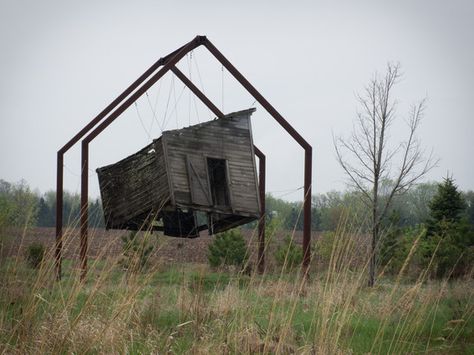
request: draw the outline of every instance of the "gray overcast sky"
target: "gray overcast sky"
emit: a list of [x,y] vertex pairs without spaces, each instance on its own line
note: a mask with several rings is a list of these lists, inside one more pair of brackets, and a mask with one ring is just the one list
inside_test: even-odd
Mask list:
[[[335,159],[331,134],[349,135],[357,109],[356,93],[361,91],[375,71],[383,72],[388,61],[400,61],[405,75],[396,90],[399,118],[402,123],[410,104],[424,97],[428,98],[426,115],[419,133],[423,145],[441,159],[438,167],[426,179],[439,181],[449,171],[462,189],[474,189],[473,144],[474,121],[471,106],[474,100],[474,1],[399,1],[156,1],[42,1],[0,0],[0,178],[9,181],[27,180],[32,187],[44,191],[55,188],[56,151],[155,61],[193,38],[196,34],[206,35],[254,85],[313,146],[313,184],[315,193],[344,188],[345,178]],[[160,135],[160,125],[169,130],[210,119],[209,113],[182,88],[182,84],[169,75],[165,77],[91,144],[90,181],[91,196],[99,195],[95,168],[115,162],[136,151]],[[255,142],[268,156],[268,191],[290,200],[302,199],[302,191],[287,193],[303,185],[303,152],[257,103],[253,121]],[[181,61],[180,67],[226,112],[249,108],[254,101],[202,47]],[[79,192],[80,153],[76,147],[66,155],[65,188]],[[403,138],[403,124],[396,124],[390,137],[396,142]]]

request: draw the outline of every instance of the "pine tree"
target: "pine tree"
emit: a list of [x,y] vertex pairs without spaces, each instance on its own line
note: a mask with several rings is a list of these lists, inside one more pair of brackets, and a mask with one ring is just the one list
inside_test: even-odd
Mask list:
[[428,264],[433,257],[435,272],[436,277],[457,276],[466,272],[473,260],[474,234],[466,218],[466,211],[467,205],[461,193],[457,188],[452,178],[447,177],[443,183],[438,185],[438,191],[430,203],[430,216],[427,222],[427,230],[425,240],[424,252],[425,262]]
[[38,216],[37,225],[40,227],[50,227],[54,226],[54,217],[49,207],[46,203],[43,197],[42,196],[39,200],[38,205]]
[[383,234],[380,241],[379,260],[381,266],[385,267],[389,266],[387,271],[397,273],[401,265],[399,265],[400,263],[395,260],[397,255],[400,254],[399,249],[403,246],[401,246],[403,238],[403,231],[400,226],[400,214],[398,210],[393,210],[387,220],[386,233]]
[[430,211],[430,217],[427,223],[427,229],[428,227],[427,235],[433,235],[440,232],[440,222],[443,221],[450,223],[460,223],[467,206],[465,201],[460,191],[459,192],[452,178],[447,177],[442,184],[439,184],[437,193],[433,198],[429,205]]
[[227,231],[217,234],[208,248],[209,248],[208,258],[209,262],[212,267],[226,266],[233,265],[241,267],[244,265],[248,257],[246,242],[241,233],[238,229],[232,229]]

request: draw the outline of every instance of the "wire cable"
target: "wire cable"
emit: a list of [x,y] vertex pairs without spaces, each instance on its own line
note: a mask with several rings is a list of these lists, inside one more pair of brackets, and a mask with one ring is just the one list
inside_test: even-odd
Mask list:
[[148,92],[146,92],[146,95],[147,101],[149,105],[151,112],[152,110],[153,118],[152,123],[150,126],[149,132],[151,132],[151,129],[153,125],[153,123],[155,120],[162,134],[163,131],[162,124],[161,125],[156,115],[156,113],[153,107],[149,98]]
[[[278,195],[275,196],[271,195],[276,198],[281,198],[285,196],[289,195],[298,191],[304,188],[304,186],[301,186],[301,187],[291,190],[287,190],[288,192]],[[284,191],[283,189],[282,191]],[[271,193],[270,191],[269,193]]]
[[149,140],[152,140],[150,133],[148,131],[145,126],[139,111],[138,108],[137,102],[135,100],[134,104],[137,114],[137,115],[142,126],[145,132],[148,137]]
[[[205,89],[201,75],[198,63],[197,57],[195,54],[194,58],[194,62],[198,76],[198,77],[202,92],[205,94]],[[208,109],[209,115],[209,120],[212,120],[213,116],[212,110]]]

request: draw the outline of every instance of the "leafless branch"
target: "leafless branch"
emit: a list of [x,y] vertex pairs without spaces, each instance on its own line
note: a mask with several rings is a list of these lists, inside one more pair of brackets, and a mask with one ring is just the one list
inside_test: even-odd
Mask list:
[[[380,223],[386,215],[394,197],[408,190],[438,163],[433,158],[432,153],[426,158],[416,134],[424,113],[426,100],[422,100],[411,108],[407,121],[408,132],[407,140],[391,148],[389,131],[396,117],[397,101],[393,99],[393,88],[402,76],[399,64],[389,64],[383,78],[376,74],[366,87],[361,95],[357,96],[361,109],[357,116],[352,134],[348,139],[333,138],[337,159],[349,179],[351,185],[361,192],[362,199],[372,211],[372,254],[375,255],[375,246],[378,236]],[[375,261],[371,260],[371,278],[374,278]],[[388,189],[384,181],[393,182]],[[392,171],[397,165],[396,173],[392,175]],[[396,162],[399,156],[401,161]]]

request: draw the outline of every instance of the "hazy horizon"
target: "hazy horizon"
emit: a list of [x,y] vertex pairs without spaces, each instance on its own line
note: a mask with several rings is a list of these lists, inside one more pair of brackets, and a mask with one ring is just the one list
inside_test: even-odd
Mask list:
[[[393,2],[372,0],[357,2],[250,2],[228,3],[204,1],[198,3],[141,1],[134,3],[96,2],[66,3],[55,1],[2,1],[0,15],[1,67],[0,104],[0,178],[13,183],[24,178],[31,187],[42,192],[56,189],[56,152],[154,62],[198,35],[206,35],[313,147],[313,194],[345,189],[346,177],[336,161],[332,139],[333,134],[345,136],[350,134],[358,107],[357,96],[377,71],[382,75],[388,62],[400,62],[404,76],[395,89],[399,118],[393,127],[391,137],[394,145],[405,138],[404,120],[411,104],[427,97],[427,109],[419,134],[422,146],[440,159],[439,165],[429,173],[424,181],[441,181],[449,172],[461,190],[474,190],[474,166],[471,162],[474,123],[471,106],[474,101],[474,3],[467,1],[406,1]],[[252,117],[254,142],[267,156],[267,192],[291,201],[303,199],[303,151],[204,48],[198,48],[180,61],[179,68],[226,113],[255,106],[257,110]],[[113,163],[137,151],[166,130],[197,123],[215,117],[169,73],[146,93],[90,145],[90,197],[99,196],[96,168]],[[80,191],[80,144],[65,154],[64,188],[74,193]]]

